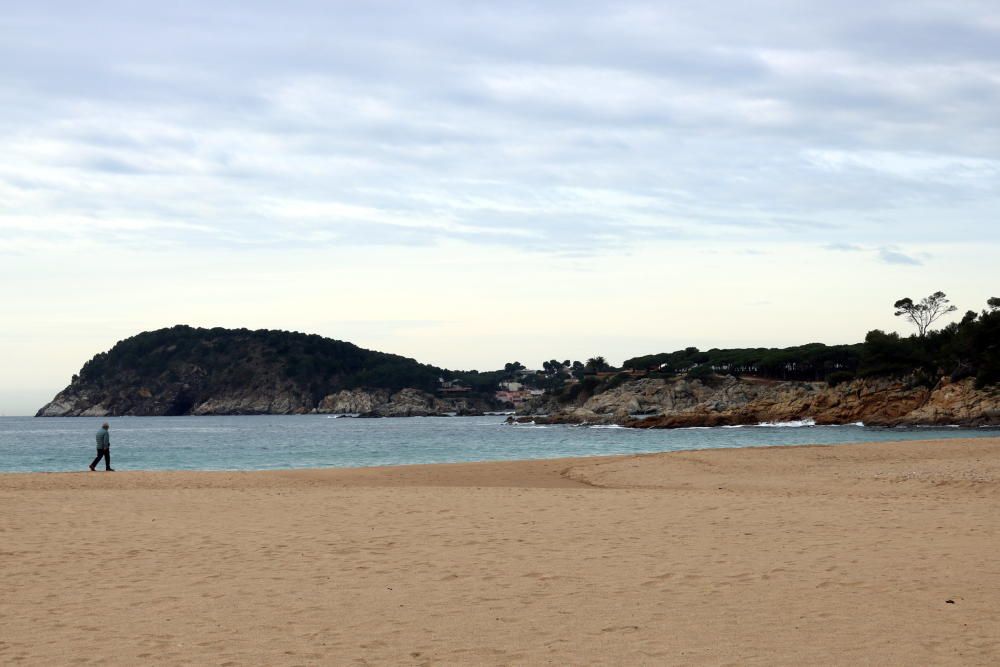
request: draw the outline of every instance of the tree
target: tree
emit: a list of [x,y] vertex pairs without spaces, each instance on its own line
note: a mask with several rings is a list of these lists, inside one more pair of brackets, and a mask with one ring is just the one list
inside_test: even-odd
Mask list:
[[991,312],[995,311],[1000,310],[1000,297],[992,297],[987,300],[987,304]]
[[611,368],[603,356],[598,356],[587,360],[586,367],[587,369],[595,373],[605,371]]
[[545,375],[557,375],[561,373],[562,369],[562,366],[557,360],[553,359],[552,360],[544,361],[542,365]]
[[894,303],[895,316],[903,316],[917,327],[919,337],[924,338],[931,324],[945,314],[956,311],[957,307],[953,305],[947,305],[950,303],[944,292],[938,291],[929,296],[922,299],[917,305],[909,298],[900,299]]

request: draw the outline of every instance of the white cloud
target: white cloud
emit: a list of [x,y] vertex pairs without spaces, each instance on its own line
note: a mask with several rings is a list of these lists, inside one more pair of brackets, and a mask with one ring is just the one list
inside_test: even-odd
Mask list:
[[947,155],[909,152],[821,150],[811,150],[806,152],[806,158],[818,166],[837,172],[844,172],[858,169],[879,172],[889,176],[924,182],[995,186],[1000,178],[1000,159],[986,159],[957,155]]
[[[329,280],[343,289],[330,297],[340,320],[427,319],[450,321],[448,350],[462,348],[457,332],[495,332],[502,323],[486,309],[451,308],[453,302],[502,295],[490,308],[502,308],[535,293],[526,307],[541,340],[556,341],[572,308],[645,309],[667,297],[701,303],[722,293],[701,286],[736,271],[746,289],[774,289],[750,330],[762,344],[778,322],[799,322],[804,290],[840,289],[824,277],[850,270],[905,293],[894,281],[959,276],[968,296],[990,270],[975,257],[1000,243],[1000,30],[990,3],[832,2],[743,4],[711,0],[695,4],[573,2],[477,4],[440,1],[407,4],[298,2],[280,8],[264,2],[81,3],[53,0],[4,6],[0,14],[0,135],[0,248],[6,312],[17,312],[23,328],[49,311],[75,313],[89,346],[140,326],[207,321],[222,309],[229,324],[310,325],[314,302],[280,297]],[[680,330],[677,343],[710,339],[725,323],[707,322],[692,304],[684,320],[667,322],[630,313],[628,325],[599,332],[608,346],[637,344],[635,331]],[[143,311],[104,332],[76,306],[98,307],[97,293]],[[382,347],[457,365],[426,331],[425,347],[406,349],[408,337],[394,334],[376,341]],[[322,255],[337,268],[302,276],[293,260],[301,253]],[[105,282],[86,273],[94,260],[131,267]],[[874,310],[841,313],[853,326]],[[475,258],[474,264],[449,263],[449,252]],[[810,262],[787,262],[805,250]]]

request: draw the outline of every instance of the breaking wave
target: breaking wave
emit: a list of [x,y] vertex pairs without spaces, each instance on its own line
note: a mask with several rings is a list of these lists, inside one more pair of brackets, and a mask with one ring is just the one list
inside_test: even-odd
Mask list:
[[796,420],[785,422],[762,422],[757,425],[760,427],[783,428],[790,428],[811,427],[816,425],[814,419],[810,418],[806,418],[801,420]]

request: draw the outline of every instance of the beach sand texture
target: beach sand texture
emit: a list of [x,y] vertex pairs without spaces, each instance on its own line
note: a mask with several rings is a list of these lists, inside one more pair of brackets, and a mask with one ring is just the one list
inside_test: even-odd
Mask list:
[[873,665],[1000,664],[1000,438],[981,439],[706,451],[605,458],[362,469],[235,473],[139,472],[1,475],[0,484],[0,664],[129,664],[266,665],[358,664]]

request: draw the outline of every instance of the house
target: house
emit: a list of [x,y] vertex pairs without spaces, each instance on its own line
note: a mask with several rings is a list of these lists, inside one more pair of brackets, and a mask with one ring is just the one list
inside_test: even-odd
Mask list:
[[542,395],[544,392],[541,390],[526,390],[522,389],[517,391],[503,390],[503,389],[496,392],[495,397],[498,401],[516,406],[520,405],[534,397]]
[[449,396],[467,394],[472,391],[471,387],[465,386],[456,381],[444,381],[443,379],[439,379],[438,393],[444,395]]

